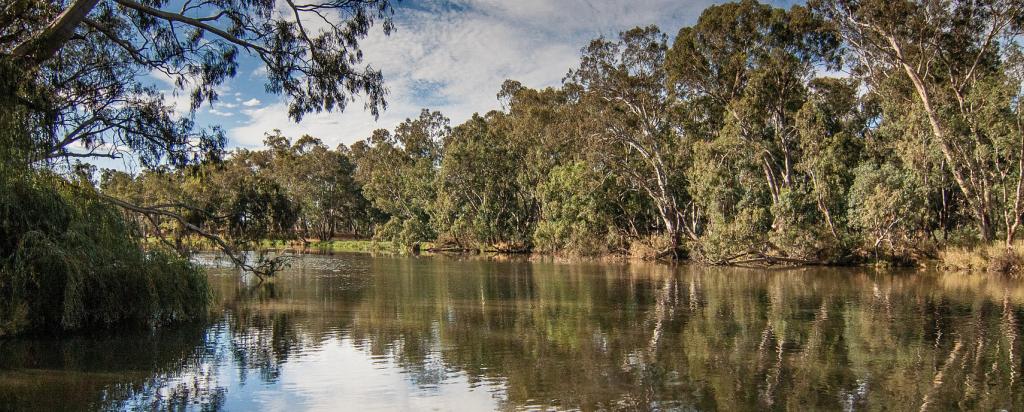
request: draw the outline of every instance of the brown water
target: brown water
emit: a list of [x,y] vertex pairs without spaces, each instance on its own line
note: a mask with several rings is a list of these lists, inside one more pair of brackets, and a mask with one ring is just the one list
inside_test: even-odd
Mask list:
[[0,409],[58,410],[133,409],[316,410],[504,410],[508,409],[861,410],[1023,410],[1021,328],[1024,286],[985,277],[927,272],[880,273],[862,269],[805,269],[777,271],[636,264],[572,264],[435,257],[376,257],[357,255],[305,256],[274,281],[260,285],[241,280],[233,269],[210,269],[221,310],[210,323],[127,333],[0,341]]

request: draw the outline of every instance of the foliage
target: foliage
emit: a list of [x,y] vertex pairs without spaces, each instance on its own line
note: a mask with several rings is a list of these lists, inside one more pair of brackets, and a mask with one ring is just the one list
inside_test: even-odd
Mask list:
[[[179,239],[197,229],[251,246],[260,238],[296,238],[306,242],[365,236],[415,249],[430,241],[439,248],[584,255],[608,253],[729,264],[754,262],[832,264],[878,259],[905,263],[935,255],[938,248],[1002,239],[1011,246],[1024,219],[1024,144],[1020,108],[1024,61],[1018,42],[1024,23],[1020,3],[1001,1],[927,3],[918,1],[851,0],[815,1],[783,9],[749,0],[707,7],[697,21],[670,38],[655,26],[638,27],[588,42],[560,86],[534,90],[514,80],[504,81],[497,96],[502,109],[476,114],[457,126],[429,108],[389,130],[382,129],[350,147],[329,148],[312,135],[293,141],[277,132],[266,135],[267,150],[237,150],[223,157],[214,138],[189,138],[208,148],[209,156],[171,144],[148,155],[141,139],[137,149],[169,168],[152,167],[137,176],[103,171],[101,191],[146,206],[174,205],[175,214],[132,218],[147,234]],[[245,14],[260,5],[216,3],[239,28],[224,34],[196,30],[196,23],[156,17],[141,30],[166,36],[168,27],[179,25],[214,40],[211,51],[248,50],[260,58],[280,54],[252,32],[263,27],[309,56],[293,63],[324,71],[307,72],[279,60],[269,61],[271,90],[290,96],[292,116],[338,106],[355,94],[367,94],[371,111],[382,107],[377,71],[358,71],[358,42],[376,18],[391,27],[387,2],[325,3],[352,12],[313,39],[298,21]],[[172,78],[202,77],[198,83],[179,81],[179,88],[192,87],[194,103],[216,98],[213,87],[232,74],[233,55],[222,54],[203,61],[179,61],[196,43],[172,36],[159,39],[185,48],[159,58],[155,67],[177,69]],[[86,18],[82,36],[98,36],[104,27],[154,11],[134,6],[132,0],[108,0],[96,7],[111,14]],[[75,39],[59,53],[39,63],[58,78],[70,56],[96,58],[97,48]],[[143,122],[176,138],[198,132],[184,124],[168,125],[156,109]],[[53,153],[53,131],[28,133],[43,158]],[[99,86],[146,66],[135,63],[93,79]],[[103,133],[84,144],[86,149],[118,140]],[[34,37],[11,28],[12,45]],[[14,82],[19,96],[29,100],[33,88]],[[67,104],[42,93],[39,106]],[[67,174],[87,176],[89,168],[69,165]],[[122,48],[110,58],[129,59],[131,49]],[[332,80],[322,85],[309,82],[329,74]],[[851,76],[835,77],[835,70],[846,70]]]
[[438,196],[433,208],[433,224],[441,242],[467,247],[496,245],[505,250],[514,251],[526,250],[533,228],[535,203],[532,191],[519,176],[526,160],[526,148],[506,136],[501,124],[501,114],[492,113],[485,117],[477,115],[453,130],[444,147],[444,156],[439,169],[436,183]]
[[923,194],[911,175],[905,170],[888,163],[878,166],[871,163],[863,163],[854,170],[855,178],[851,187],[849,196],[850,224],[862,233],[863,249],[884,256],[906,257],[911,251],[905,249],[914,245],[915,241],[920,239],[921,221],[925,215]]
[[539,251],[551,253],[566,253],[572,255],[595,255],[608,252],[605,239],[608,231],[613,225],[611,215],[602,201],[602,193],[606,185],[590,166],[581,161],[566,165],[555,167],[551,172],[547,181],[542,183],[537,190],[541,207],[541,218],[533,235],[533,243]]
[[31,330],[66,330],[128,322],[154,324],[192,319],[205,315],[209,295],[205,276],[199,268],[170,252],[160,248],[143,248],[132,225],[125,221],[120,211],[99,199],[94,191],[82,188],[49,174],[13,173],[8,170],[0,178],[0,300],[0,336]]
[[290,117],[299,120],[305,113],[344,109],[355,94],[365,95],[368,108],[375,116],[385,106],[383,80],[380,70],[363,66],[359,42],[378,21],[386,34],[391,32],[391,6],[388,1],[331,2],[225,1],[201,0],[177,5],[166,1],[102,0],[18,0],[0,10],[0,59],[25,68],[14,80],[32,84],[34,88],[45,91],[49,105],[34,109],[47,115],[48,121],[33,133],[39,148],[34,160],[48,163],[74,157],[119,157],[128,151],[146,166],[166,164],[178,166],[218,156],[226,140],[219,128],[199,130],[189,116],[179,116],[160,91],[145,82],[148,74],[166,77],[191,98],[191,111],[218,98],[218,87],[237,73],[238,61],[244,53],[261,62],[267,70],[266,90],[288,97]]
[[417,119],[407,119],[395,128],[394,134],[384,130],[376,130],[372,137],[353,146],[352,150],[356,165],[355,178],[363,187],[364,194],[374,207],[388,216],[387,221],[376,230],[375,237],[381,240],[391,241],[410,246],[434,239],[435,233],[430,224],[430,212],[436,197],[435,178],[442,156],[443,143],[450,134],[449,120],[439,113],[423,110]]

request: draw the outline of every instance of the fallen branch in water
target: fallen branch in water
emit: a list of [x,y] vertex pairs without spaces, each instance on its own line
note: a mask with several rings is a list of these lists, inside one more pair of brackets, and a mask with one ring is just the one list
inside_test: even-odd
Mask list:
[[732,265],[741,265],[755,263],[773,264],[784,263],[813,266],[820,266],[827,265],[828,262],[808,260],[777,255],[769,254],[761,251],[749,249],[745,251],[714,261],[709,262],[710,264],[723,266]]

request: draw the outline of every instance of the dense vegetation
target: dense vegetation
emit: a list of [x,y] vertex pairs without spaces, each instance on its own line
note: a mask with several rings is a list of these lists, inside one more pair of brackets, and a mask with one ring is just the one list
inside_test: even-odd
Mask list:
[[[206,314],[210,297],[206,276],[171,242],[152,242],[140,222],[173,219],[183,228],[221,246],[237,264],[261,276],[280,268],[281,260],[245,256],[237,248],[249,239],[263,237],[273,228],[290,227],[297,221],[310,230],[323,230],[319,224],[290,212],[289,199],[257,177],[243,176],[229,182],[234,209],[229,216],[214,216],[175,198],[164,204],[144,203],[145,199],[117,198],[94,187],[94,167],[77,159],[134,157],[146,168],[199,175],[207,164],[215,164],[222,155],[225,139],[218,127],[198,128],[190,115],[181,116],[147,80],[148,75],[166,76],[191,97],[193,112],[202,103],[217,100],[217,87],[235,74],[241,51],[262,60],[268,73],[267,90],[287,96],[290,116],[297,120],[310,111],[342,110],[355,94],[364,95],[373,114],[384,106],[381,72],[362,67],[358,43],[378,19],[389,33],[391,8],[387,1],[334,2],[310,5],[289,4],[295,13],[287,16],[272,12],[277,1],[203,0],[174,4],[159,0],[13,0],[0,5],[0,337],[26,331],[58,331],[127,323],[152,324],[193,319]],[[204,230],[212,220],[225,223],[224,236]],[[302,20],[325,23],[321,29],[307,31]]]
[[[3,152],[3,268],[0,289],[6,296],[2,324],[110,322],[130,318],[178,318],[183,305],[165,302],[110,312],[87,306],[138,288],[122,281],[149,285],[154,300],[170,296],[154,285],[160,275],[193,280],[195,269],[164,251],[188,249],[184,242],[197,235],[223,249],[239,265],[263,277],[281,266],[277,259],[249,258],[240,252],[266,238],[319,239],[366,235],[415,248],[427,241],[442,250],[534,251],[570,255],[621,254],[722,264],[753,262],[842,263],[872,260],[911,262],[951,247],[999,242],[1011,251],[1024,213],[1024,134],[1019,103],[1024,82],[1024,58],[1017,40],[1024,28],[1024,3],[1008,0],[929,2],[877,0],[817,0],[785,10],[749,0],[709,7],[694,25],[682,28],[672,40],[653,25],[590,41],[560,87],[534,89],[506,80],[497,96],[502,107],[453,126],[443,114],[431,110],[347,147],[330,148],[309,135],[293,141],[277,132],[266,135],[267,150],[225,152],[221,129],[196,127],[190,116],[177,116],[162,94],[144,82],[147,73],[168,76],[191,97],[193,110],[218,98],[217,87],[236,73],[239,52],[257,57],[267,70],[267,90],[285,96],[293,120],[311,112],[344,108],[354,95],[363,95],[372,114],[386,107],[381,72],[361,65],[359,42],[377,21],[390,33],[392,9],[387,1],[297,3],[222,1],[186,2],[179,10],[161,1],[107,0],[16,0],[0,10]],[[75,159],[134,156],[144,168],[138,175],[95,170]],[[1022,265],[1015,252],[985,253],[1009,271]],[[45,289],[62,300],[55,306],[34,297]],[[314,19],[318,31],[308,30],[302,19]],[[181,288],[202,294],[199,284]],[[34,273],[60,278],[44,282]]]
[[230,213],[235,203],[218,200],[237,179],[257,179],[290,201],[286,208],[298,218],[272,222],[276,235],[323,239],[335,235],[370,235],[413,247],[431,241],[437,249],[532,251],[574,255],[623,254],[724,264],[758,261],[832,264],[871,260],[906,262],[936,255],[941,248],[1001,240],[1008,248],[1016,238],[1024,205],[1024,134],[1019,106],[1024,72],[1017,36],[1021,33],[1024,4],[995,0],[935,4],[908,1],[844,0],[814,2],[784,10],[748,0],[709,7],[694,26],[682,28],[672,42],[656,27],[638,27],[613,38],[597,38],[583,48],[579,66],[570,70],[561,87],[536,90],[508,80],[497,94],[503,109],[476,115],[453,128],[441,113],[430,111],[352,145],[331,150],[307,135],[293,143],[275,133],[267,136],[268,151],[235,151],[223,163],[207,167],[201,185],[189,174],[152,171],[133,178],[109,171],[101,184],[120,196],[155,196],[137,201],[160,202],[160,194],[189,193],[196,207],[221,205],[221,212]]
[[[26,156],[24,128],[10,126],[27,120],[17,111],[8,111],[2,115],[0,138],[0,228],[0,337],[29,330],[64,330],[129,322],[145,325],[192,319],[205,315],[209,292],[205,277],[200,269],[173,251],[165,248],[143,248],[134,225],[126,221],[121,211],[104,202],[93,188],[44,170],[33,170],[17,160]],[[5,107],[18,107],[7,99]]]

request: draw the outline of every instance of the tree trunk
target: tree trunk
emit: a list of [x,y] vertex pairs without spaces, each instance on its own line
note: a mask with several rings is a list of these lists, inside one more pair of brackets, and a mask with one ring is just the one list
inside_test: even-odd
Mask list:
[[893,36],[885,36],[900,64],[911,81],[917,94],[920,99],[930,126],[945,159],[949,164],[952,175],[965,197],[968,207],[972,208],[976,218],[981,240],[988,242],[994,238],[994,229],[991,223],[989,203],[989,196],[984,187],[975,187],[975,183],[964,177],[964,173],[961,169],[963,163],[967,167],[972,176],[977,168],[971,164],[971,159],[963,159],[955,157],[949,141],[949,137],[945,126],[942,122],[933,106],[927,86],[912,66],[904,60],[902,49]]
[[25,41],[20,44],[12,51],[11,56],[20,59],[21,67],[32,68],[37,67],[54,56],[73,35],[75,30],[97,4],[100,0],[76,0],[51,23]]

